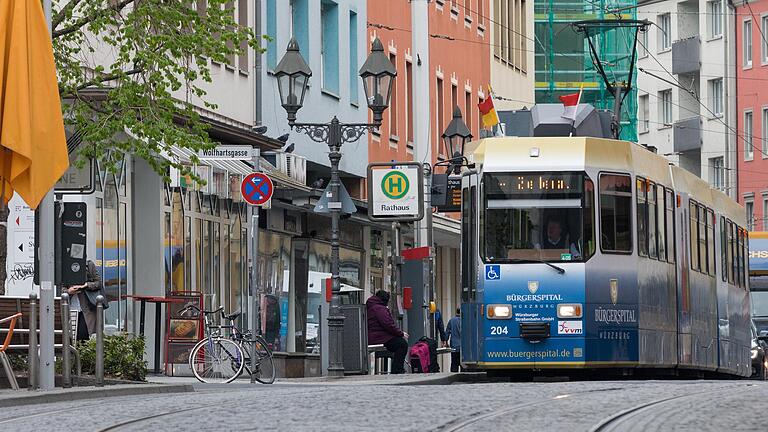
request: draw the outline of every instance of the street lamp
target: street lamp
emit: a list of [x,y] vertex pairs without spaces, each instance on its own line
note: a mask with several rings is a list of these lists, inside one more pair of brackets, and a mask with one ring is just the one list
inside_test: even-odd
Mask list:
[[450,158],[450,164],[448,172],[453,170],[454,174],[460,174],[463,163],[464,145],[471,140],[472,135],[469,129],[463,120],[461,111],[459,107],[455,105],[453,113],[453,118],[441,136],[444,142],[446,153]]
[[300,53],[298,44],[294,38],[290,40],[286,53],[274,71],[277,78],[281,104],[286,111],[290,127],[309,136],[315,142],[328,144],[330,150],[329,157],[331,168],[330,193],[328,206],[331,216],[331,268],[332,290],[330,312],[328,317],[329,335],[329,358],[328,375],[340,377],[344,375],[343,355],[343,329],[344,317],[341,313],[340,303],[339,254],[339,222],[342,205],[340,198],[339,164],[341,157],[340,149],[343,143],[356,141],[362,137],[366,131],[374,131],[381,125],[383,112],[389,105],[393,81],[397,73],[395,68],[384,53],[383,45],[377,37],[373,42],[371,52],[360,70],[369,109],[373,112],[373,123],[358,123],[342,124],[335,115],[329,123],[296,123],[296,114],[302,106],[312,72]]

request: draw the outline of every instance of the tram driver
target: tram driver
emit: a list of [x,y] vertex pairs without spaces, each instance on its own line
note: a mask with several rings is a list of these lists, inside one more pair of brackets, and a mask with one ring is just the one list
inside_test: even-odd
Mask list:
[[547,220],[545,237],[542,244],[537,247],[537,249],[556,249],[561,250],[568,249],[573,259],[577,259],[581,257],[578,245],[579,241],[573,242],[569,242],[569,235],[563,228],[563,224],[561,220],[556,217],[552,217]]

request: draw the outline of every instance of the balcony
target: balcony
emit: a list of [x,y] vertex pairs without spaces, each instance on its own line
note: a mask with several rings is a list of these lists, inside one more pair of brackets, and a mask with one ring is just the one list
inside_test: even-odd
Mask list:
[[675,152],[683,152],[695,150],[700,150],[702,146],[702,120],[700,116],[696,116],[688,119],[680,120],[675,122],[673,128],[673,147]]
[[683,39],[673,42],[672,47],[672,74],[687,74],[699,72],[701,67],[701,43],[699,35]]

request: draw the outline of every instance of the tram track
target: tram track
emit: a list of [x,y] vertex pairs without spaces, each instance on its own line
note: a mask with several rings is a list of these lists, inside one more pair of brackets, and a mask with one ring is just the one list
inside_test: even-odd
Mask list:
[[435,432],[454,432],[462,430],[481,421],[513,413],[530,407],[542,405],[582,395],[599,392],[620,391],[626,389],[621,387],[611,387],[607,388],[562,394],[536,401],[513,405],[513,406],[501,409],[492,409],[480,411],[458,419],[455,419],[434,429]]
[[622,426],[628,426],[628,422],[640,415],[649,413],[651,409],[660,407],[671,402],[694,398],[705,394],[711,397],[713,393],[719,394],[745,390],[743,389],[757,386],[754,384],[741,384],[737,385],[730,385],[720,389],[702,391],[686,394],[657,399],[626,409],[605,418],[588,430],[591,432],[608,432],[622,430]]

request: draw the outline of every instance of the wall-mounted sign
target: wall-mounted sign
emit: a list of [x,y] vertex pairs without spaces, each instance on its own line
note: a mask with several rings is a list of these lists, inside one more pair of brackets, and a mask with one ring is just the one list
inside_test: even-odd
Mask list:
[[369,218],[373,220],[408,221],[420,220],[424,213],[424,190],[421,164],[414,162],[393,162],[389,163],[376,163],[368,165],[368,196]]
[[198,159],[235,160],[251,160],[253,153],[253,149],[251,146],[243,145],[219,145],[212,149],[206,150],[201,150],[197,152]]

